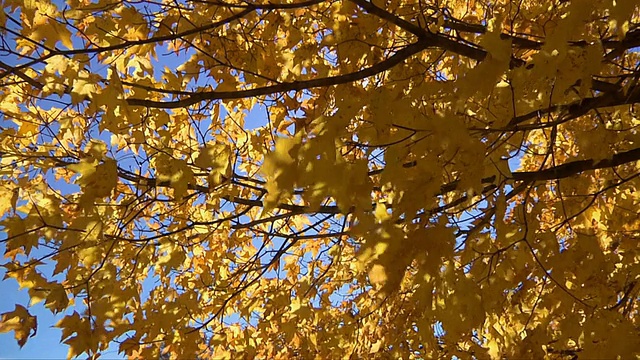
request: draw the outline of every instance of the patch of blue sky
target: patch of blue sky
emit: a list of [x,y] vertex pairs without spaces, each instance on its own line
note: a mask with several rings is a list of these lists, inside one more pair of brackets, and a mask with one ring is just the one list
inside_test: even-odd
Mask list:
[[[50,310],[45,307],[44,302],[32,304],[27,289],[20,289],[16,281],[4,280],[0,283],[0,291],[3,295],[0,299],[0,313],[12,311],[17,304],[27,307],[31,314],[38,317],[38,326],[37,333],[27,341],[24,347],[20,348],[13,337],[13,333],[6,333],[0,334],[0,357],[7,357],[13,359],[55,359],[66,358],[68,349],[66,345],[61,343],[62,330],[52,327],[66,315],[70,315],[75,311],[82,313],[86,307],[79,298],[75,306],[57,314],[53,314]],[[42,264],[36,267],[37,271],[44,274],[49,280],[61,280],[67,271],[53,276],[55,263],[48,259],[49,252],[41,247],[33,250],[31,256],[42,259]],[[111,345],[103,354],[106,359],[123,359],[117,353],[117,347]],[[3,230],[0,234],[0,252],[4,253],[6,245],[4,241],[8,235]],[[5,267],[0,267],[0,276],[6,279],[8,276]]]

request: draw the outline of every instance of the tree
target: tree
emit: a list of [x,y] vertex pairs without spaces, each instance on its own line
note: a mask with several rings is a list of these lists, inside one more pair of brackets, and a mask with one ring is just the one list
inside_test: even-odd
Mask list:
[[[161,0],[37,1],[3,0],[0,16],[2,43],[0,102],[0,212],[7,277],[28,289],[32,304],[42,302],[53,312],[66,313],[58,324],[71,357],[82,354],[95,358],[114,341],[127,356],[186,358],[341,358],[346,357],[459,358],[631,358],[640,355],[638,303],[640,292],[640,137],[635,105],[640,101],[640,36],[638,0],[375,0],[327,1]],[[25,305],[17,304],[15,311],[3,314],[0,331],[12,331],[21,346],[38,327]]]

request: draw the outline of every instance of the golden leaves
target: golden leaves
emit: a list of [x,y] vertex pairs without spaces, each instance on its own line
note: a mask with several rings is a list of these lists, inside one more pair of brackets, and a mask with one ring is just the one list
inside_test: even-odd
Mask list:
[[14,331],[14,335],[20,347],[23,347],[29,338],[35,336],[37,331],[37,319],[29,313],[27,309],[20,305],[16,305],[13,311],[1,314],[0,333]]
[[387,272],[384,266],[380,264],[374,264],[369,271],[368,274],[370,282],[374,285],[384,285],[389,279],[387,275]]
[[[72,35],[71,31],[62,23],[56,20],[60,15],[55,5],[47,1],[38,2],[37,6],[29,6],[35,2],[28,1],[24,4],[26,12],[24,24],[25,26],[22,32],[24,38],[18,44],[24,53],[29,53],[35,49],[33,42],[42,42],[50,49],[55,48],[56,43],[60,41],[63,45],[69,49],[73,49]],[[31,41],[24,41],[28,39]]]
[[72,102],[75,104],[85,101],[91,98],[98,88],[95,82],[84,73],[80,72],[78,77],[73,83],[71,87],[71,94]]
[[619,35],[622,36],[626,35],[630,28],[630,22],[632,15],[639,4],[638,1],[631,1],[611,0],[610,16],[609,25],[616,29]]
[[72,358],[83,353],[88,353],[92,350],[97,350],[97,337],[93,336],[91,326],[87,317],[82,316],[76,312],[72,314],[64,317],[55,325],[62,330],[61,341],[69,346],[68,351],[67,358]]
[[10,210],[16,211],[16,208],[20,189],[14,183],[10,182],[2,182],[0,185],[0,217],[2,217]]
[[80,205],[85,206],[91,206],[96,198],[103,198],[110,195],[116,185],[118,177],[117,172],[117,164],[115,160],[106,158],[101,162],[94,158],[86,158],[75,164],[71,164],[67,166],[68,169],[75,172],[80,175],[75,182],[83,188],[83,195],[80,201]]
[[[248,4],[234,0],[222,5],[207,1],[156,4],[151,15],[145,2],[67,1],[64,12],[49,2],[8,1],[0,20],[7,28],[0,31],[24,56],[1,62],[0,113],[8,120],[0,132],[0,211],[8,279],[28,289],[31,303],[43,302],[53,312],[72,311],[59,323],[72,357],[85,353],[94,357],[115,340],[129,357],[153,358],[162,352],[170,357],[329,358],[374,356],[401,358],[476,357],[543,358],[575,353],[600,355],[614,345],[622,358],[638,355],[632,345],[621,343],[637,329],[638,225],[638,124],[633,107],[640,99],[637,81],[637,1],[496,1],[492,2],[451,0],[434,7],[419,1],[273,1]],[[29,316],[21,313],[7,320],[21,342],[30,335]]]
[[162,265],[168,269],[167,273],[168,272],[173,269],[178,269],[182,265],[186,258],[186,255],[178,245],[172,242],[165,242],[160,248],[161,254],[158,258],[156,264]]
[[186,195],[189,185],[189,184],[193,182],[194,176],[193,172],[185,160],[174,158],[162,153],[155,158],[155,164],[157,175],[157,179],[162,182],[168,182],[174,190],[174,195],[176,198],[180,198]]
[[261,168],[268,179],[266,186],[267,194],[265,198],[265,211],[271,210],[280,202],[285,201],[291,196],[297,177],[297,167],[299,152],[302,140],[302,133],[299,133],[292,138],[279,138],[276,142],[274,151],[266,155],[264,162]]
[[67,309],[69,302],[68,294],[63,285],[59,284],[55,284],[55,286],[50,290],[45,302],[45,307],[49,308],[52,312],[57,313],[61,312]]
[[203,169],[211,169],[208,178],[209,186],[213,188],[230,179],[232,170],[231,165],[231,150],[230,146],[220,143],[216,143],[212,144],[208,144],[203,148],[200,149],[198,157],[195,160],[193,164]]
[[500,80],[501,77],[508,71],[512,52],[512,45],[510,40],[501,38],[502,30],[498,25],[497,19],[495,19],[488,24],[488,30],[481,38],[480,43],[487,52],[487,58],[479,64],[473,66],[464,74],[464,78],[459,83],[459,101],[466,101],[467,98],[475,95],[481,98],[485,97]]

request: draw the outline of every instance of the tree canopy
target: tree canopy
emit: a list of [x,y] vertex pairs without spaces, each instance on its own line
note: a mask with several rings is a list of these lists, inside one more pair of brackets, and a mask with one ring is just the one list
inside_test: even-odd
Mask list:
[[635,103],[640,103],[640,1],[621,0],[2,0],[0,23],[0,210],[6,278],[27,289],[32,301],[2,315],[1,332],[13,331],[21,347],[37,331],[37,320],[27,307],[42,301],[52,312],[65,314],[58,324],[70,355],[96,358],[112,343],[129,357],[214,358],[480,358],[629,358],[640,356],[640,283],[640,135]]

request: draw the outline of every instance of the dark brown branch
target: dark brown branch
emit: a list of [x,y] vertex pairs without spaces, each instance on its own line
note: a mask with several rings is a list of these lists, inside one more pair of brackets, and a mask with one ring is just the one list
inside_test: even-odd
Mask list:
[[132,106],[140,106],[169,109],[185,107],[204,101],[236,99],[262,96],[277,93],[292,91],[298,91],[312,88],[325,87],[358,81],[385,71],[400,63],[415,54],[429,47],[436,45],[422,41],[407,46],[385,60],[373,66],[352,73],[331,77],[284,83],[252,89],[247,90],[229,91],[214,91],[194,93],[194,94],[182,99],[174,101],[156,101],[134,98],[127,99],[127,103]]
[[631,162],[640,160],[640,148],[636,148],[628,151],[616,154],[609,158],[597,161],[592,159],[581,160],[567,163],[550,168],[532,172],[516,172],[512,174],[512,179],[518,181],[522,181],[526,183],[530,183],[538,181],[542,181],[555,180],[569,177],[585,171],[614,167]]
[[[509,179],[527,184],[542,181],[556,180],[569,177],[587,171],[605,168],[610,168],[635,161],[640,160],[640,148],[636,148],[628,151],[616,154],[610,158],[597,161],[592,159],[581,160],[567,163],[550,168],[531,172],[513,172]],[[290,204],[278,204],[276,208],[290,211],[296,214],[306,213],[310,212],[328,214],[339,214],[343,212],[336,206],[323,206],[313,209],[307,206]],[[140,185],[155,187],[171,187],[170,182],[166,181],[159,182],[155,179],[132,174],[125,172],[119,171],[118,175],[122,178]],[[255,207],[264,207],[262,200],[242,198],[235,196],[223,196],[222,199],[237,204]],[[454,181],[441,186],[441,193],[445,193],[457,190],[459,181]],[[189,189],[209,194],[210,190],[207,186],[189,184]],[[495,176],[481,179],[483,184],[493,184],[496,180]],[[378,174],[384,170],[380,169],[371,172],[370,175]],[[408,163],[404,166],[408,168],[415,166],[415,163]],[[491,190],[495,185],[488,185],[485,190]],[[447,209],[451,206],[447,204]]]
[[429,37],[430,33],[426,30],[395,15],[381,8],[366,0],[349,0],[356,4],[360,7],[367,11],[367,12],[396,25],[401,28],[415,35],[419,38]]
[[621,55],[627,50],[633,48],[640,46],[640,29],[636,29],[626,33],[625,37],[620,41],[606,41],[602,44],[607,48],[613,49],[605,55],[605,60],[612,60]]
[[[6,70],[5,74],[13,73],[26,82],[35,88],[40,89],[44,87],[43,85],[32,78],[28,76],[18,69],[15,68],[1,61],[0,62],[0,67]],[[1,78],[5,75],[1,76],[0,77]]]
[[[640,101],[640,86],[635,86],[624,93],[621,86],[617,92],[611,92],[601,95],[589,98],[578,100],[568,104],[560,105],[552,105],[546,108],[540,109],[521,115],[515,117],[501,130],[508,131],[519,131],[518,125],[528,120],[556,111],[565,111],[563,119],[565,121],[576,118],[585,114],[592,110],[599,108],[616,106],[635,103]],[[598,85],[604,87],[603,83]]]
[[[311,208],[307,206],[290,204],[283,204],[285,203],[276,205],[276,208],[299,213],[306,213],[310,212],[328,214],[337,214],[341,213],[340,209],[336,206],[322,206],[315,208]],[[149,178],[142,176],[119,170],[117,175],[121,178],[135,183],[139,186],[160,187],[171,187],[171,183],[168,181],[158,181],[154,178]],[[264,203],[260,200],[243,198],[236,196],[223,196],[220,198],[236,204],[254,207],[263,207]],[[212,191],[210,187],[188,183],[188,189],[204,193],[208,193]]]
[[[609,168],[640,160],[640,148],[638,148],[613,155],[610,159],[606,159],[597,161],[592,159],[581,160],[567,163],[550,168],[529,172],[513,172],[509,178],[510,180],[521,181],[528,184],[538,181],[556,180],[569,177],[587,171],[605,168]],[[441,185],[439,195],[458,190],[459,179],[451,182]],[[492,176],[481,179],[481,184],[494,184],[496,180],[496,176]],[[378,175],[384,171],[384,169],[378,169],[368,172],[370,176]],[[416,166],[416,161],[403,164],[403,167],[408,168]],[[490,191],[490,188],[485,189]]]

